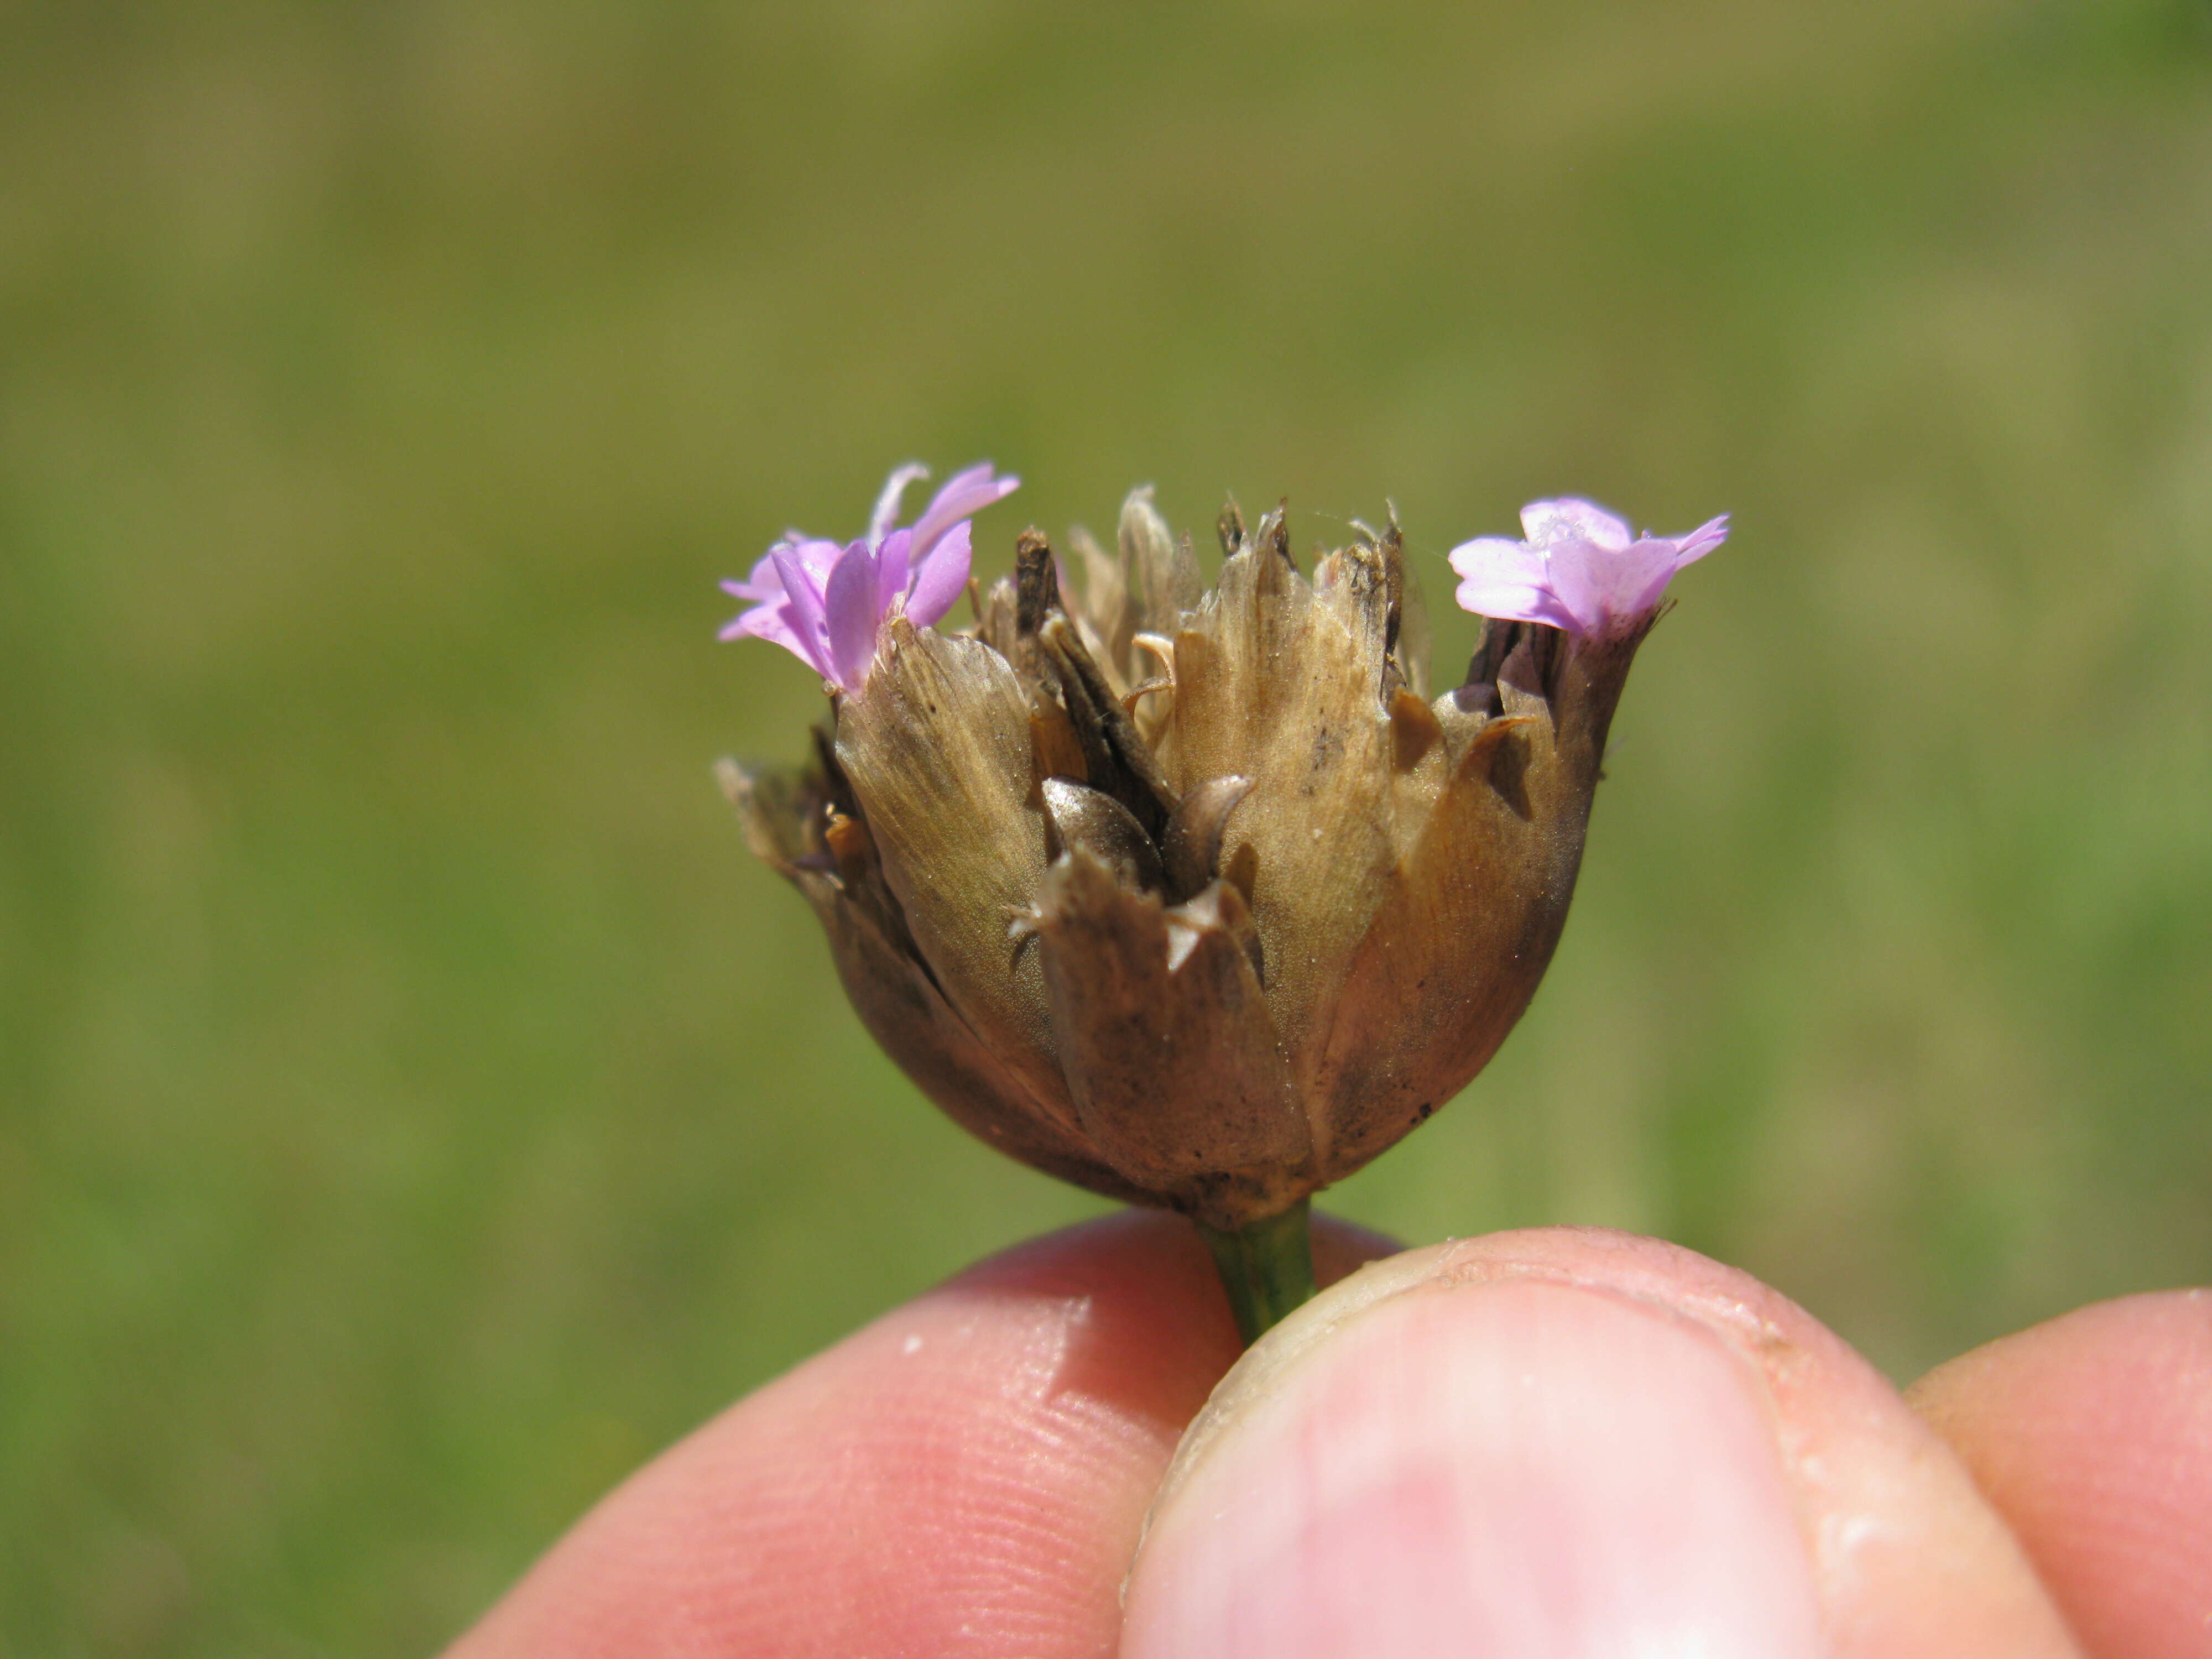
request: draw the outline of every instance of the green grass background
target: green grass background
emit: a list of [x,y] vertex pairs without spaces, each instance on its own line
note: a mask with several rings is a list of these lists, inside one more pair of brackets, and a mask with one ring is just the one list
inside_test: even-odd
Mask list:
[[717,754],[796,757],[819,696],[805,670],[768,647],[717,646],[718,592],[786,523],[854,534],[891,462],[993,458],[1028,481],[986,524],[994,568],[1021,522],[1103,524],[1140,479],[1182,523],[1287,493],[1302,546],[1395,498],[1423,564],[1446,667],[1469,643],[1440,555],[1543,493],[1587,492],[1665,532],[1732,509],[1735,539],[1686,577],[1632,682],[1571,927],[1534,1012],[1468,1095],[1330,1201],[1410,1239],[1563,1219],[1656,1231],[1768,1277],[1899,1375],[2087,1298],[2212,1276],[2212,19],[2203,0],[1571,0],[1540,5],[676,3],[270,4],[14,6],[0,15],[0,1655],[416,1654],[441,1643],[626,1469],[739,1393],[980,1254],[1099,1207],[965,1141],[877,1056],[844,1006],[804,904],[749,860],[708,773]]

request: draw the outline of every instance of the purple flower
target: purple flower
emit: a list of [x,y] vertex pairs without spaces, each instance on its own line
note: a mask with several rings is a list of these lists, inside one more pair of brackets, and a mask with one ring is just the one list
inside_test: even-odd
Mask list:
[[972,557],[969,517],[1018,488],[1018,478],[996,476],[990,462],[977,464],[948,479],[912,527],[892,528],[907,486],[927,476],[927,468],[910,463],[892,471],[877,502],[866,538],[843,545],[792,531],[771,547],[744,581],[725,580],[721,588],[751,606],[721,630],[720,639],[757,637],[781,644],[848,694],[860,690],[873,659],[879,627],[896,606],[919,625],[933,624],[948,611],[967,585]]
[[1522,511],[1526,541],[1479,538],[1452,550],[1449,560],[1462,580],[1455,596],[1461,608],[1478,615],[1548,625],[1580,636],[1622,631],[1653,612],[1675,572],[1717,547],[1727,538],[1728,515],[1716,518],[1681,538],[1632,537],[1628,525],[1587,501],[1571,498],[1534,502]]

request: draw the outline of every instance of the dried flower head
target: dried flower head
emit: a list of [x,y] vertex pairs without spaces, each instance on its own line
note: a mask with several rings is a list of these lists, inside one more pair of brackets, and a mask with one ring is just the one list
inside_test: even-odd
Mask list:
[[1178,1208],[1224,1231],[1280,1214],[1393,1143],[1474,1077],[1530,1000],[1564,925],[1607,729],[1629,666],[1674,570],[1719,543],[1721,520],[1678,542],[1632,541],[1622,524],[1583,502],[1537,503],[1524,516],[1528,542],[1475,541],[1455,552],[1462,601],[1493,615],[1463,684],[1431,699],[1396,525],[1297,567],[1279,508],[1248,532],[1232,506],[1218,525],[1224,558],[1212,588],[1141,489],[1125,502],[1115,555],[1074,538],[1086,580],[1079,599],[1041,533],[1019,538],[1016,563],[960,633],[933,630],[968,567],[967,516],[1012,487],[982,466],[955,477],[911,532],[887,530],[905,474],[895,474],[868,539],[845,547],[791,537],[731,591],[755,605],[732,628],[784,643],[830,682],[832,713],[809,769],[791,774],[723,769],[753,847],[813,902],[858,1012],[884,1047],[953,1118],[1015,1157],[1103,1194]]

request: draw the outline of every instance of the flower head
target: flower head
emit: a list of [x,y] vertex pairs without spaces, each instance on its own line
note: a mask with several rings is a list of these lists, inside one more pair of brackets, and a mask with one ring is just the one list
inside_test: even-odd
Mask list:
[[881,492],[866,537],[843,545],[793,531],[772,546],[744,581],[724,580],[723,590],[750,605],[720,632],[724,640],[750,636],[773,641],[813,666],[823,678],[848,693],[857,690],[866,677],[884,620],[896,608],[921,626],[934,623],[950,609],[967,585],[972,558],[969,517],[1018,488],[1018,478],[998,476],[986,461],[955,475],[942,487],[912,527],[893,528],[904,491],[928,472],[917,463],[896,468]]
[[1677,571],[1718,546],[1727,538],[1728,517],[1723,514],[1680,538],[1632,537],[1628,525],[1587,501],[1571,498],[1533,502],[1522,511],[1526,541],[1487,537],[1468,542],[1452,550],[1449,561],[1462,580],[1455,596],[1461,608],[1481,616],[1543,624],[1583,637],[1632,630],[1656,611],[1668,583]]
[[[1395,525],[1298,567],[1280,510],[1249,532],[1233,507],[1222,514],[1219,580],[1208,590],[1188,538],[1173,536],[1144,489],[1124,504],[1116,557],[1078,536],[1084,592],[1066,586],[1047,538],[1030,531],[970,629],[936,632],[917,582],[902,611],[878,600],[843,656],[826,621],[808,658],[842,687],[805,769],[722,771],[755,850],[806,895],[860,1019],[921,1089],[957,1121],[1013,1157],[1103,1194],[1179,1208],[1218,1230],[1276,1217],[1390,1146],[1476,1075],[1533,996],[1565,924],[1612,715],[1667,573],[1718,539],[1718,524],[1680,544],[1630,544],[1625,528],[1578,502],[1531,508],[1525,582],[1547,609],[1498,601],[1464,684],[1431,696],[1413,583]],[[791,544],[783,582],[759,605],[835,609],[834,580],[809,586],[802,544]],[[1609,586],[1588,573],[1609,547],[1638,573]],[[954,507],[995,496],[987,471]]]

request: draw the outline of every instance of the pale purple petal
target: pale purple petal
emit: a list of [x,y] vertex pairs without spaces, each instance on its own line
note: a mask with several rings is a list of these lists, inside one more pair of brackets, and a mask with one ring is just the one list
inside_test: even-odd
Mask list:
[[749,604],[765,603],[781,597],[780,585],[770,590],[764,590],[750,583],[731,580],[725,580],[717,584],[722,591]]
[[1645,537],[1632,540],[1625,523],[1586,501],[1566,498],[1532,503],[1522,512],[1526,544],[1486,537],[1465,544],[1451,554],[1451,563],[1464,580],[1455,595],[1462,607],[1480,615],[1540,623],[1582,635],[1598,635],[1646,617],[1658,605],[1674,572],[1721,544],[1729,529],[1725,514],[1680,538]]
[[1498,537],[1481,537],[1455,548],[1447,557],[1454,570],[1463,578],[1494,583],[1541,586],[1548,580],[1548,564],[1542,551],[1526,544]]
[[757,603],[769,603],[781,600],[784,592],[781,577],[776,569],[772,555],[763,555],[744,581],[726,580],[719,584],[723,591],[737,598]]
[[1672,568],[1672,545],[1644,540],[1607,550],[1576,536],[1561,536],[1547,549],[1550,571],[1549,587],[1565,610],[1577,617],[1577,633],[1600,633],[1611,618],[1636,612],[1655,574],[1662,586]]
[[1479,576],[1463,580],[1455,590],[1455,602],[1466,611],[1482,617],[1540,623],[1569,631],[1579,631],[1577,620],[1547,588],[1509,582],[1491,582]]
[[1453,550],[1449,557],[1453,568],[1463,578],[1455,592],[1456,603],[1472,613],[1504,619],[1540,622],[1553,626],[1571,626],[1571,622],[1550,591],[1548,563],[1542,550],[1501,537],[1480,538]]
[[771,548],[744,580],[721,582],[723,590],[751,606],[720,629],[721,638],[757,637],[770,640],[806,661],[827,679],[848,690],[859,690],[872,661],[882,621],[894,605],[902,605],[923,626],[940,619],[967,586],[972,561],[969,516],[1018,488],[1018,479],[998,477],[987,461],[963,471],[938,491],[917,524],[910,529],[894,528],[906,489],[928,473],[917,463],[894,469],[879,495],[865,538],[843,545],[793,530]]
[[826,678],[835,678],[827,647],[827,631],[820,593],[801,563],[799,552],[781,546],[770,551],[783,580],[790,612],[789,623],[794,641],[792,647]]
[[1711,520],[1678,540],[1674,567],[1677,570],[1703,556],[1723,543],[1729,534],[1729,515],[1723,514]]
[[1614,615],[1636,616],[1656,607],[1673,576],[1686,565],[1705,556],[1726,540],[1729,518],[1724,514],[1682,537],[1671,538],[1645,537],[1631,550],[1632,556],[1650,549],[1643,571],[1644,580],[1634,594],[1615,607]]
[[799,548],[781,544],[771,549],[769,555],[786,599],[796,607],[802,626],[820,623],[821,577],[807,568]]
[[[844,552],[846,545],[824,538],[800,538],[779,544],[784,550],[795,553],[801,567],[810,578],[812,590],[818,594],[825,585],[829,573]],[[771,556],[778,550],[771,548]]]
[[749,604],[751,607],[724,627],[718,636],[725,641],[750,636],[768,639],[806,659],[808,653],[799,643],[782,580],[773,550],[757,562],[746,580],[725,580],[719,584],[724,592]]
[[720,630],[719,637],[725,641],[755,636],[776,644],[812,664],[813,653],[802,639],[789,602],[780,598],[775,602],[761,604],[744,612]]
[[850,544],[829,574],[823,601],[826,630],[827,655],[831,672],[826,675],[848,691],[859,690],[874,654],[879,611],[877,602],[877,568],[875,554],[866,542]]
[[928,551],[915,573],[912,589],[906,598],[906,614],[917,626],[933,625],[950,611],[965,588],[972,564],[971,526],[963,519],[946,531]]
[[954,476],[939,489],[915,526],[912,557],[917,564],[925,562],[933,545],[956,523],[994,503],[1019,486],[1018,477],[994,477],[991,463],[983,461]]
[[1629,525],[1586,500],[1575,497],[1529,503],[1521,514],[1528,544],[1539,549],[1547,549],[1567,540],[1578,540],[1610,553],[1627,549],[1633,535]]
[[894,469],[887,479],[872,514],[866,539],[871,546],[879,544],[896,521],[902,500],[906,490],[912,483],[929,477],[929,468],[918,462],[910,462]]
[[878,550],[877,611],[878,617],[888,612],[895,602],[906,593],[910,576],[909,554],[912,539],[912,531],[902,529],[891,532],[882,541]]
[[1637,543],[1631,554],[1650,549],[1643,559],[1624,571],[1624,581],[1632,574],[1636,580],[1634,587],[1626,589],[1612,602],[1609,615],[1631,617],[1656,608],[1680,563],[1674,541],[1648,538]]

